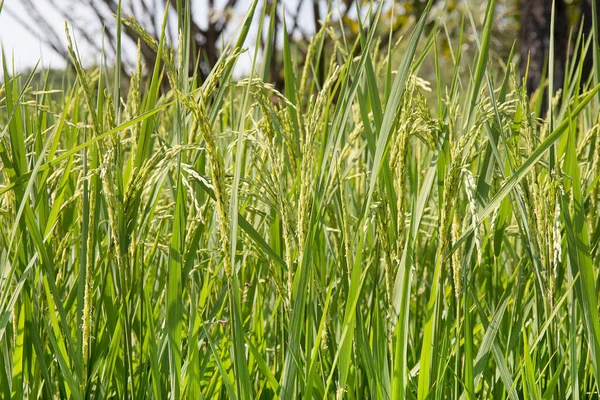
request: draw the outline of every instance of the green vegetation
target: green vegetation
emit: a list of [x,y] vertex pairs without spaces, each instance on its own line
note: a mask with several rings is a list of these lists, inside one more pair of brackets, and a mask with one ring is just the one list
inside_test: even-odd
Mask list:
[[[410,36],[380,52],[375,31],[383,8],[374,4],[352,43],[328,19],[312,40],[303,61],[283,35],[285,90],[282,94],[266,81],[273,39],[253,58],[250,78],[235,80],[231,77],[252,28],[272,38],[273,28],[255,1],[237,35],[204,82],[189,78],[188,35],[182,33],[177,52],[162,41],[147,41],[158,54],[156,65],[138,65],[129,82],[129,93],[121,98],[120,53],[115,68],[83,69],[74,43],[68,41],[77,82],[56,87],[13,72],[4,59],[0,105],[0,398],[95,399],[306,398],[392,399],[463,398],[596,398],[600,376],[600,328],[597,293],[600,228],[599,163],[600,67],[597,36],[574,43],[575,53],[593,50],[596,69],[588,81],[583,83],[580,62],[569,62],[564,83],[548,82],[548,115],[538,116],[544,93],[528,98],[511,57],[501,63],[489,57],[495,2],[489,1],[481,27],[467,14],[463,24],[478,32],[478,50],[471,61],[463,58],[461,38],[446,37],[442,17],[425,33],[428,8]],[[437,79],[430,83],[418,77],[425,62],[432,62]],[[450,62],[439,54],[440,40],[450,44]],[[179,12],[181,32],[189,30],[189,14]],[[459,73],[461,64],[470,66],[467,79]]]

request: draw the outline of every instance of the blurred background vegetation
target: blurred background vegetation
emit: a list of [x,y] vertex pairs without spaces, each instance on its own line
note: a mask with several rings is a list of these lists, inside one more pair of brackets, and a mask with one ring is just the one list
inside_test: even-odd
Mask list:
[[[570,37],[577,37],[580,29],[584,38],[589,38],[592,25],[592,0],[499,0],[496,7],[491,59],[496,61],[506,59],[513,47],[519,55],[521,78],[527,73],[526,89],[532,94],[543,83],[549,52],[552,6],[555,5],[554,60],[555,89],[560,89],[567,57],[575,57],[580,51]],[[116,17],[119,12],[119,0],[20,0],[6,3],[5,11],[40,39],[47,48],[65,58],[69,58],[62,25],[52,21],[39,2],[45,2],[74,27],[80,45],[92,48],[99,54],[105,52],[109,61],[117,46]],[[286,33],[293,41],[296,58],[300,61],[304,58],[309,40],[330,13],[331,34],[353,41],[360,30],[357,17],[366,15],[373,2],[362,0],[299,0],[274,3],[268,0],[261,3],[266,9],[269,23],[277,34],[271,38],[276,46],[281,47],[285,19]],[[191,42],[190,73],[203,81],[218,59],[228,38],[235,35],[249,4],[249,0],[189,0],[192,23],[190,29]],[[155,64],[156,53],[140,33],[140,26],[153,40],[157,41],[164,14],[168,8],[168,42],[176,47],[177,40],[177,9],[185,11],[186,0],[126,0],[121,2],[123,44],[125,49],[122,72],[128,75],[134,70],[136,47],[139,43],[145,64],[149,68]],[[439,36],[440,53],[451,62],[453,44],[462,34],[463,54],[470,55],[476,50],[476,34],[471,27],[479,25],[484,17],[486,1],[437,0],[430,14],[428,28],[436,21],[441,21],[440,27],[446,34]],[[382,19],[379,46],[383,48],[405,36],[413,27],[426,5],[425,0],[403,0],[387,3]],[[280,89],[284,88],[282,56],[281,52],[267,55],[271,81]],[[591,71],[592,51],[588,51],[583,70],[584,81]],[[424,64],[421,74],[433,80],[433,62]],[[255,34],[254,40],[261,40],[261,48],[265,48],[265,37],[258,38]],[[464,65],[462,73],[469,74],[469,65]],[[65,79],[61,71],[57,79]],[[334,42],[330,35],[329,46]]]

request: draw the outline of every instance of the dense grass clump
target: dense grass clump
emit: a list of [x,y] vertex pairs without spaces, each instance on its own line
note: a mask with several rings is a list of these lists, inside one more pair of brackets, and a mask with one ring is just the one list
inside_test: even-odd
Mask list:
[[[121,94],[121,68],[83,69],[74,44],[69,42],[77,83],[54,88],[13,72],[4,56],[0,108],[0,398],[174,398],[348,398],[352,399],[457,398],[597,398],[600,373],[600,328],[597,299],[599,223],[599,74],[584,81],[577,58],[570,63],[562,91],[542,90],[531,99],[525,93],[510,56],[501,67],[488,55],[495,7],[490,0],[479,33],[474,60],[462,59],[462,39],[446,38],[452,46],[451,59],[440,59],[437,41],[444,36],[443,16],[420,18],[410,36],[382,50],[375,33],[382,8],[374,3],[354,42],[336,33],[334,20],[326,19],[301,59],[284,34],[285,91],[268,84],[267,59],[280,49],[255,47],[250,77],[235,81],[231,74],[242,53],[250,27],[271,36],[264,10],[255,3],[239,33],[204,82],[188,78],[190,65],[185,34],[174,51],[165,41],[148,43],[160,55],[156,66],[138,64],[131,76],[128,94]],[[436,78],[431,83],[419,77],[423,63],[432,63]],[[589,38],[599,70],[598,37]],[[549,112],[539,115],[542,96],[548,96]],[[188,27],[184,13],[179,22],[181,33]],[[590,42],[580,42],[573,47],[584,52]]]

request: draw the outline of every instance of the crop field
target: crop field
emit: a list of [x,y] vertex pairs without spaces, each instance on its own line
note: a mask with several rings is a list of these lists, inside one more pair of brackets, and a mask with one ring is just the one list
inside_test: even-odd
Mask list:
[[[480,20],[465,15],[464,28],[475,35],[476,50],[463,53],[462,37],[449,37],[441,20],[431,21],[429,6],[404,37],[379,47],[383,3],[372,3],[353,38],[338,33],[338,20],[327,18],[301,55],[285,34],[280,47],[273,47],[273,26],[256,0],[206,79],[188,78],[194,63],[183,34],[175,47],[165,37],[155,42],[134,20],[118,19],[118,26],[129,24],[159,56],[154,66],[139,61],[128,78],[122,73],[120,47],[113,64],[88,67],[80,56],[70,26],[65,27],[71,59],[62,84],[42,69],[19,74],[4,55],[0,83],[0,398],[57,399],[442,399],[446,398],[571,399],[598,398],[600,377],[600,324],[598,300],[600,221],[600,39],[574,35],[574,55],[567,63],[564,82],[544,81],[545,89],[528,96],[513,56],[500,60],[490,50],[494,25],[494,1],[489,1]],[[268,58],[283,58],[283,88],[268,82]],[[594,55],[594,71],[584,80],[581,60],[585,51]],[[244,77],[233,73],[241,58],[252,60]],[[249,32],[266,36],[265,47],[249,38]],[[190,28],[185,14],[179,20],[180,33]],[[440,54],[440,41],[448,42],[449,56]]]

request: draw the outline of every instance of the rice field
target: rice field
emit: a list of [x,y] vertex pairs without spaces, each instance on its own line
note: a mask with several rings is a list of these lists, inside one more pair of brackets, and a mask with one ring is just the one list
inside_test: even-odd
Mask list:
[[[186,34],[172,47],[164,37],[158,42],[139,32],[159,55],[156,65],[143,65],[140,58],[129,79],[121,73],[119,48],[115,66],[83,67],[70,28],[66,28],[73,69],[66,72],[63,86],[49,86],[49,74],[41,69],[25,74],[14,71],[5,55],[0,86],[0,398],[55,399],[440,399],[444,398],[573,399],[599,398],[600,330],[598,299],[600,220],[600,65],[598,37],[575,39],[575,55],[593,51],[595,70],[586,80],[579,57],[570,58],[564,83],[546,81],[547,89],[528,97],[514,57],[498,60],[490,50],[495,8],[490,0],[481,23],[466,15],[465,21],[477,38],[475,52],[463,54],[462,37],[447,37],[442,18],[433,21],[427,10],[406,36],[383,47],[378,44],[383,3],[372,3],[354,39],[333,28],[340,22],[328,17],[303,53],[284,35],[281,49],[248,40],[251,29],[272,39],[273,26],[262,3],[254,0],[246,18],[205,81],[192,78]],[[269,84],[269,56],[283,59],[284,89]],[[236,64],[252,54],[248,76],[234,79]],[[440,53],[440,40],[450,43],[450,59]],[[186,32],[186,16],[180,17],[180,32]],[[434,79],[423,77],[426,63]]]

